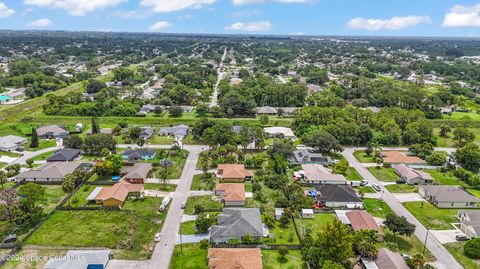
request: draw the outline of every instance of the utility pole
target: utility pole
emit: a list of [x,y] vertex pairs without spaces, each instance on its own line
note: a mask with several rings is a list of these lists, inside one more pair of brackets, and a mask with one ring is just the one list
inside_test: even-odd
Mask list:
[[425,255],[426,245],[429,233],[429,227],[425,227],[427,228],[426,238],[425,236],[423,251],[423,255]]

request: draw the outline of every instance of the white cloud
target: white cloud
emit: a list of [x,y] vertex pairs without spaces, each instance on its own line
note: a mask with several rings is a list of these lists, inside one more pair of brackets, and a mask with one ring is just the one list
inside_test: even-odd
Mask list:
[[9,8],[2,2],[0,2],[0,18],[6,18],[14,14],[15,14],[15,12],[14,10]]
[[189,8],[200,8],[204,6],[213,4],[217,0],[141,0],[140,5],[147,7],[153,8],[153,11],[161,13],[166,12],[170,12],[177,11]]
[[131,10],[129,11],[119,11],[115,12],[116,15],[124,19],[140,19],[144,18],[149,17],[152,13],[148,11],[138,10]]
[[442,27],[480,27],[480,3],[471,7],[467,7],[459,5],[454,6],[445,16],[443,22]]
[[77,16],[83,16],[87,13],[110,6],[115,6],[122,2],[127,0],[80,0],[82,1],[74,0],[24,0],[24,4],[37,6],[42,7],[59,9],[63,9],[67,11],[70,15]]
[[233,0],[233,4],[236,5],[255,4],[262,3],[265,1],[263,0]]
[[53,24],[51,20],[46,18],[42,18],[42,19],[35,20],[29,23],[28,24],[27,26],[31,28],[42,28],[51,26]]
[[154,32],[156,32],[164,30],[172,26],[172,24],[166,21],[159,21],[153,24],[149,27],[149,31]]
[[[234,5],[240,5],[253,4],[257,4],[266,2],[268,0],[234,0],[232,1]],[[313,0],[271,0],[272,2],[283,3],[312,3],[315,1]]]
[[272,28],[272,24],[268,21],[261,21],[257,22],[246,22],[248,23],[238,22],[233,24],[229,26],[226,26],[225,29],[230,30],[240,31],[251,32],[264,31],[268,31]]
[[373,31],[384,30],[384,29],[393,30],[398,30],[403,28],[425,23],[431,23],[430,17],[426,16],[413,16],[397,17],[398,16],[387,19],[367,19],[360,17],[355,18],[349,21],[347,25],[351,28],[354,29]]

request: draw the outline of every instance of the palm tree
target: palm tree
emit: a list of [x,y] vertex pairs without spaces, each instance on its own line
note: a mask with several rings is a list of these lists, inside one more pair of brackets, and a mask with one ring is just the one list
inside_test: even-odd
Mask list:
[[168,168],[172,166],[173,166],[173,162],[168,158],[164,158],[160,160],[159,165],[164,168],[164,170],[161,174],[161,179],[164,185],[164,189],[166,188],[166,184],[168,172]]

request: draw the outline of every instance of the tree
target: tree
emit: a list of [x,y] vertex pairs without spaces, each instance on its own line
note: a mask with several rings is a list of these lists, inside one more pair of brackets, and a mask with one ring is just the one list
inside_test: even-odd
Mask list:
[[92,134],[98,134],[100,131],[100,127],[98,121],[99,120],[95,117],[93,117],[91,118],[92,130]]
[[432,144],[428,142],[424,142],[424,143],[419,144],[414,144],[410,146],[409,151],[416,155],[417,156],[422,159],[424,159],[431,155],[433,153],[434,149],[433,145]]
[[102,82],[96,79],[89,79],[87,84],[86,89],[87,93],[88,93],[92,94],[97,93],[104,88],[105,88],[105,83]]
[[65,138],[63,142],[63,146],[66,148],[76,149],[80,149],[81,148],[83,144],[83,140],[77,135],[72,135],[69,137]]
[[220,145],[220,146],[228,144],[235,144],[235,136],[232,130],[232,126],[229,124],[224,122],[215,123],[212,127],[206,128],[202,133],[201,140],[208,144],[208,145],[213,147]]
[[177,106],[172,106],[168,108],[169,115],[172,117],[178,117],[182,116],[183,112],[183,109],[181,107]]
[[341,174],[345,175],[349,167],[349,164],[347,160],[343,159],[338,162],[338,163],[333,166],[333,173],[337,174]]
[[4,183],[5,185],[8,181],[7,174],[2,170],[0,170],[0,182],[1,188],[3,191],[4,187]]
[[302,137],[302,141],[305,145],[316,148],[319,151],[323,153],[328,153],[332,151],[342,151],[343,147],[340,144],[336,138],[329,133],[320,129],[315,129],[306,133]]
[[116,143],[114,139],[111,135],[98,133],[100,134],[93,134],[86,137],[83,145],[82,148],[86,154],[94,155],[99,156],[101,155],[102,150],[106,148],[112,152],[115,152],[116,148]]
[[35,128],[32,128],[31,140],[30,147],[33,148],[37,148],[39,145],[39,140],[37,132]]
[[34,162],[35,161],[31,158],[29,159],[28,159],[25,161],[28,166],[31,167],[32,167],[32,166]]
[[0,203],[0,215],[4,219],[8,220],[8,221],[12,226],[19,214],[20,206],[20,199],[18,193],[18,191],[12,188],[9,189],[1,190],[0,191],[0,201],[4,201],[4,203]]
[[281,259],[285,261],[286,260],[285,257],[289,252],[288,248],[285,246],[280,246],[277,251],[278,253],[281,257]]
[[286,158],[293,155],[294,148],[292,144],[290,143],[278,141],[277,141],[273,143],[272,144],[268,149],[268,154],[269,154],[271,158],[273,158],[277,155],[281,155],[285,158]]
[[446,161],[447,155],[441,152],[434,152],[429,156],[427,158],[427,162],[429,165],[440,166],[444,165]]
[[374,258],[376,257],[378,253],[378,249],[376,245],[377,241],[378,243],[378,238],[377,231],[373,230],[360,230],[355,233],[354,238],[354,242],[353,247],[354,251],[363,257]]
[[207,232],[210,226],[214,223],[214,219],[213,218],[208,216],[204,213],[200,213],[202,214],[199,214],[195,222],[195,226],[196,232],[202,234]]
[[457,149],[456,153],[455,154],[455,158],[458,164],[462,165],[464,168],[473,172],[477,172],[480,167],[480,147],[474,143],[473,142],[465,144],[462,148]]
[[[71,174],[65,176],[62,185],[62,190],[66,193],[70,195],[72,195],[72,194],[76,187],[75,183],[75,179],[73,175]],[[69,206],[70,204],[70,198],[69,200]]]
[[38,184],[31,182],[28,183],[19,187],[19,192],[18,192],[21,198],[21,203],[27,206],[27,208],[28,208],[32,209],[40,204],[45,204],[47,200],[46,197],[46,187],[44,187]]
[[263,114],[259,116],[260,123],[263,125],[267,125],[269,123],[269,119],[268,115]]
[[412,258],[406,260],[407,265],[411,268],[424,268],[425,262],[425,258],[423,255],[419,254],[414,254]]
[[254,240],[252,235],[250,234],[245,234],[242,238],[242,242],[246,244],[250,244],[253,243],[253,239]]
[[279,220],[281,227],[286,228],[287,228],[290,223],[290,218],[286,215],[288,214],[282,214]]
[[403,216],[399,216],[390,213],[386,216],[386,220],[384,221],[384,225],[391,231],[392,231],[395,237],[398,234],[406,236],[410,236],[414,233],[415,229],[416,228],[414,224],[409,223],[407,219]]
[[463,248],[465,255],[473,259],[480,259],[480,238],[475,238],[466,242]]
[[475,133],[474,133],[467,128],[465,127],[457,127],[453,132],[453,139],[458,147],[462,147],[466,144],[475,140]]
[[161,174],[161,179],[164,185],[164,190],[166,187],[168,172],[168,168],[172,166],[173,166],[173,162],[169,159],[167,158],[163,158],[165,159],[161,159],[159,163],[160,167],[163,167],[164,169],[164,170]]
[[450,126],[446,125],[441,125],[440,127],[439,136],[444,138],[448,137],[448,134],[451,130]]
[[209,106],[206,104],[198,104],[195,109],[195,113],[197,117],[206,117],[209,112]]
[[345,268],[342,264],[335,262],[329,261],[331,260],[326,260],[323,264],[321,268],[322,269],[345,269]]

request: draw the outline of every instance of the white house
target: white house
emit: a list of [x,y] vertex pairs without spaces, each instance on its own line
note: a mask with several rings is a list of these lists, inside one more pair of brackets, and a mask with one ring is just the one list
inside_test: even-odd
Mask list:
[[20,147],[27,142],[27,138],[22,137],[13,135],[9,135],[0,138],[0,151],[13,151]]

